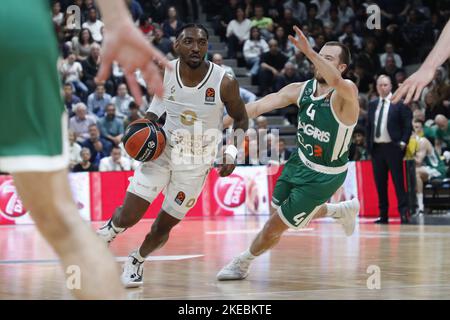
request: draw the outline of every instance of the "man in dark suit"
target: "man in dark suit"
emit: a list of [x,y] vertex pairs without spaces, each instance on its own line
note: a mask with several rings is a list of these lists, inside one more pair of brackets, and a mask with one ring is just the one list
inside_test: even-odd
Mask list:
[[398,203],[398,208],[401,218],[402,223],[409,223],[407,199],[404,183],[403,162],[404,152],[412,131],[412,114],[409,108],[402,103],[394,104],[390,103],[392,86],[391,79],[385,75],[378,76],[376,87],[380,98],[369,103],[367,134],[368,150],[372,157],[373,170],[378,194],[379,202],[380,217],[375,223],[388,224],[388,172],[390,171],[394,182]]
[[285,140],[282,138],[281,137],[278,141],[279,155],[279,160],[282,164],[286,163],[289,158],[291,155],[291,150],[287,149]]

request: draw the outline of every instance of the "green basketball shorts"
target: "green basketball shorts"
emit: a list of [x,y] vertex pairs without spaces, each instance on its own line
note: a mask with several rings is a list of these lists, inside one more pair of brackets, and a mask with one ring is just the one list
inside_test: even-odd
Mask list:
[[326,174],[315,171],[306,166],[300,159],[297,151],[294,151],[284,167],[281,175],[277,181],[272,198],[272,205],[277,211],[281,219],[291,228],[296,229],[306,227],[322,204],[326,203],[345,181],[347,171],[337,174]]
[[67,139],[66,129],[68,125],[61,96],[60,81],[57,70],[58,49],[50,14],[50,8],[47,0],[4,0],[0,8],[0,151],[0,171],[10,172],[37,171],[54,171],[66,168],[68,164]]

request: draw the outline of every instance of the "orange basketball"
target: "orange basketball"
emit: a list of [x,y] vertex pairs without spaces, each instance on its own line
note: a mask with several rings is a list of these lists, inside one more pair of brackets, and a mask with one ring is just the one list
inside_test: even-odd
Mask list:
[[131,123],[127,128],[122,139],[125,149],[129,156],[136,160],[145,162],[157,159],[160,156],[164,149],[166,144],[166,136],[162,128],[153,122],[147,119],[140,119]]

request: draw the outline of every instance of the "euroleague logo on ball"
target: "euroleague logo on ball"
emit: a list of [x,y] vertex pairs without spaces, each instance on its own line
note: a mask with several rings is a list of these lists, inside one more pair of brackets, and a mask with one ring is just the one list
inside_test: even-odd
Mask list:
[[246,194],[246,186],[244,178],[240,176],[232,173],[229,177],[223,177],[217,180],[214,187],[214,194],[215,198],[218,203],[222,208],[227,210],[238,207],[244,203]]
[[7,180],[0,184],[0,215],[9,220],[13,220],[26,214],[27,210],[23,207],[22,203],[17,194],[17,192],[12,179]]

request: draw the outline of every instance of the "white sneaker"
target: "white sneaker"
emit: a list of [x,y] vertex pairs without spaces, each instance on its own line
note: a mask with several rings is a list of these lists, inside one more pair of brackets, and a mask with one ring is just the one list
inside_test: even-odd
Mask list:
[[221,269],[217,275],[217,280],[221,281],[226,280],[240,280],[244,279],[248,276],[249,272],[250,261],[245,261],[239,258],[240,257],[235,257],[230,263]]
[[356,221],[356,217],[359,212],[360,206],[359,200],[356,198],[351,199],[353,200],[341,202],[338,209],[340,214],[340,218],[335,219],[343,226],[346,236],[351,236],[354,232]]
[[97,235],[109,245],[116,237],[119,233],[123,232],[124,230],[121,231],[114,228],[112,224],[112,219],[110,219],[107,223],[96,231]]
[[127,288],[134,288],[143,285],[143,262],[139,262],[135,256],[136,250],[129,255],[128,260],[124,263],[123,267],[123,271],[121,277],[122,284]]

